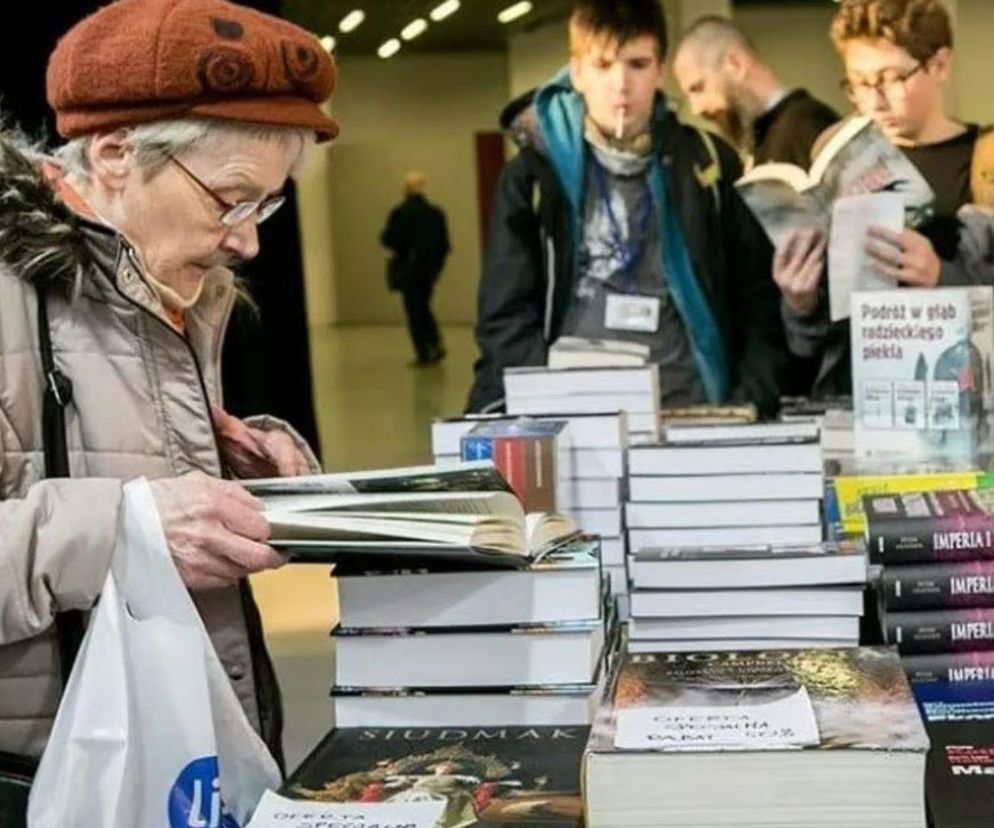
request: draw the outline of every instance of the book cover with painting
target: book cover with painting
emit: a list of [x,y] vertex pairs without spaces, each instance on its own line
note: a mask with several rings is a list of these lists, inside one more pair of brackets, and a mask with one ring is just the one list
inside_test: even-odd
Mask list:
[[994,405],[991,386],[994,355],[994,296],[990,288],[945,288],[932,290],[906,290],[855,292],[852,298],[852,350],[855,446],[857,455],[863,461],[897,460],[940,464],[969,464],[990,451]]
[[586,727],[498,727],[454,726],[443,728],[345,728],[331,731],[290,777],[281,792],[288,797],[326,802],[406,802],[445,801],[446,807],[435,828],[495,828],[499,826],[543,826],[547,828],[578,828],[582,822],[582,802],[579,784],[581,759],[590,729]]
[[923,752],[928,745],[901,661],[891,648],[856,648],[852,649],[699,653],[626,654],[621,662],[611,707],[600,711],[591,736],[590,751],[615,753],[615,730],[619,713],[632,708],[692,708],[757,706],[785,699],[802,691],[810,701],[817,725],[818,743],[811,748]]

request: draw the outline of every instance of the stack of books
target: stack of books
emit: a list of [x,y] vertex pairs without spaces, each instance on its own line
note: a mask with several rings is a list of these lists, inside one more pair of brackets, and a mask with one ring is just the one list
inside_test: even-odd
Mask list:
[[520,424],[565,421],[571,456],[568,465],[568,475],[558,481],[561,499],[566,505],[560,511],[572,518],[583,531],[600,537],[602,561],[605,578],[615,594],[627,592],[625,576],[625,541],[623,525],[623,511],[627,490],[625,455],[629,440],[627,414],[616,411],[612,413],[561,414],[553,413],[540,417],[498,416],[475,416],[438,420],[432,424],[431,441],[435,463],[444,466],[458,464],[461,460],[464,440],[482,424]]
[[336,724],[340,727],[443,726],[450,724],[499,725],[574,725],[590,723],[605,654],[611,648],[613,624],[601,581],[597,538],[581,536],[518,570],[486,570],[432,566],[380,570],[339,565],[336,570],[340,617],[334,632],[336,663],[333,691]]
[[657,441],[659,436],[660,402],[658,370],[655,365],[626,368],[581,368],[559,369],[537,368],[508,368],[504,373],[506,411],[513,415],[581,414],[620,410],[626,412],[629,437],[632,443]]
[[630,552],[652,547],[806,544],[822,541],[821,503],[824,486],[818,427],[812,422],[733,425],[675,425],[667,427],[664,446],[633,446],[629,451],[629,500],[626,511]]
[[634,446],[628,450],[629,498],[625,512],[629,554],[636,554],[647,549],[814,544],[822,540],[821,500],[825,491],[817,424],[806,421],[790,423],[667,424],[664,445]]
[[589,721],[590,704],[615,627],[601,576],[599,538],[580,534],[572,521],[556,514],[527,514],[493,463],[483,461],[448,467],[429,467],[254,481],[248,487],[262,499],[272,530],[271,543],[285,551],[292,561],[335,563],[341,616],[334,632],[336,665],[333,691],[342,726],[481,724],[582,724]]
[[863,605],[862,593],[867,577],[867,558],[861,542],[849,542],[780,547],[646,549],[633,554],[630,565],[632,588],[627,650],[635,653],[806,649],[857,646]]
[[928,740],[900,661],[890,649],[863,648],[843,650],[773,651],[622,656],[613,695],[595,720],[584,764],[584,780],[588,827],[657,828],[784,826],[818,828],[925,828],[924,773]]
[[866,532],[871,559],[883,567],[879,590],[885,639],[899,648],[911,675],[938,676],[954,681],[964,675],[993,679],[990,653],[994,648],[994,490],[983,489],[881,495],[866,497]]

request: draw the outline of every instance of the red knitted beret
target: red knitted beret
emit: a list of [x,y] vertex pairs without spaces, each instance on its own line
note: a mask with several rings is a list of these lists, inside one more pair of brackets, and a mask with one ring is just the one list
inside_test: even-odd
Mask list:
[[196,116],[262,124],[313,129],[321,141],[336,137],[339,125],[319,108],[335,89],[336,65],[313,35],[288,22],[224,0],[116,0],[80,22],[61,39],[49,60],[46,95],[57,116],[57,129],[65,139],[165,119]]

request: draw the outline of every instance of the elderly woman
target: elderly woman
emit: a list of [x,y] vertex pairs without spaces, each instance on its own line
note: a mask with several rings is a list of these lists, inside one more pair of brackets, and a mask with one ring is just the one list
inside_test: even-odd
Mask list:
[[224,412],[219,381],[219,353],[237,289],[229,267],[257,254],[257,225],[281,206],[281,189],[310,143],[335,137],[338,126],[318,108],[334,89],[334,65],[311,35],[285,22],[220,0],[118,0],[77,25],[59,44],[49,61],[48,96],[66,145],[47,156],[13,135],[0,135],[0,567],[0,751],[38,756],[45,743],[81,627],[80,612],[92,608],[109,569],[123,480],[148,476],[174,561],[196,604],[247,715],[279,758],[281,725],[279,695],[246,576],[283,563],[267,542],[269,528],[258,503],[235,479],[302,473],[319,468],[310,450],[288,426],[267,416],[240,421]]

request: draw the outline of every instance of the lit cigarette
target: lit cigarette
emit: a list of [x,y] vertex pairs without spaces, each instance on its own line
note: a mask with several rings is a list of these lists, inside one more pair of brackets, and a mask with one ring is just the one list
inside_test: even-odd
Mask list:
[[624,136],[624,109],[619,108],[616,114],[615,137],[619,142]]

